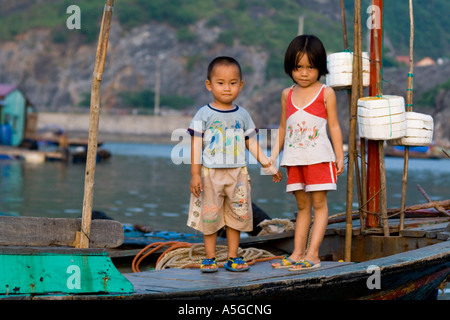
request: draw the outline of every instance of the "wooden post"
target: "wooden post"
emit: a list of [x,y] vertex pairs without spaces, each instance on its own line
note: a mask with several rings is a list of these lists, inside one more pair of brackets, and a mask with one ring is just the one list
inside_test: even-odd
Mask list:
[[107,49],[108,44],[108,40],[114,4],[114,0],[107,0],[104,10],[101,25],[95,61],[95,65],[91,90],[90,120],[89,131],[88,148],[86,164],[85,179],[85,183],[82,218],[81,230],[78,234],[78,239],[75,245],[78,248],[89,248],[89,244],[94,186],[94,181],[96,161],[97,154],[99,117],[100,109],[100,94],[101,80],[103,72]]
[[[409,67],[409,71],[407,85],[407,110],[408,112],[412,111],[413,99],[413,50],[414,34],[414,30],[413,7],[412,0],[409,0],[410,27],[410,38]],[[409,151],[409,147],[405,145],[404,158],[404,167],[402,181],[401,214],[400,212],[400,230],[404,230],[404,211],[406,207],[406,200],[407,178],[408,171]]]
[[358,28],[361,28],[361,0],[355,0],[354,15],[354,48],[353,61],[352,84],[350,120],[348,159],[347,184],[346,215],[346,226],[345,249],[345,256],[344,254],[345,261],[351,261],[352,230],[352,220],[353,186],[353,177],[355,165],[355,150],[357,106],[358,94],[359,62],[358,48],[360,48],[358,42]]

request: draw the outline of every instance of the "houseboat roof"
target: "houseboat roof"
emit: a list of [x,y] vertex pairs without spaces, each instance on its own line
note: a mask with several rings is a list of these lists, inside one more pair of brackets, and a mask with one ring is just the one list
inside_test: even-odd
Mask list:
[[16,89],[17,89],[17,86],[13,85],[5,84],[0,84],[0,99],[2,99],[4,98],[10,93]]

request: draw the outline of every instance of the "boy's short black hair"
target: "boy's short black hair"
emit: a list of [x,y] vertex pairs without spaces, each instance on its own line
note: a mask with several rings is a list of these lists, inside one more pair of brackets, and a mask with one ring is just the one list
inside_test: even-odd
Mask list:
[[291,42],[286,51],[284,63],[284,68],[286,73],[292,78],[292,71],[297,69],[298,62],[304,54],[307,54],[309,61],[311,65],[319,70],[318,81],[321,76],[325,76],[328,72],[327,65],[327,58],[326,51],[321,40],[317,37],[313,35],[302,35],[294,38]]
[[211,81],[211,76],[214,68],[219,65],[233,65],[237,66],[239,71],[240,77],[242,80],[242,72],[241,67],[238,61],[235,59],[231,57],[225,56],[219,56],[221,57],[217,57],[211,61],[208,67],[207,75],[207,79]]

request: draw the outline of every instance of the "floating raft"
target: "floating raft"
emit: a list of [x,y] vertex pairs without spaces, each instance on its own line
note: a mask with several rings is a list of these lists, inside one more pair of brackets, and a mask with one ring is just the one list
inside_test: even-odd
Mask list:
[[27,162],[36,163],[40,163],[44,162],[48,160],[63,160],[64,156],[62,152],[56,151],[44,151],[30,150],[21,148],[6,146],[0,146],[0,156],[7,158],[19,158],[23,159]]

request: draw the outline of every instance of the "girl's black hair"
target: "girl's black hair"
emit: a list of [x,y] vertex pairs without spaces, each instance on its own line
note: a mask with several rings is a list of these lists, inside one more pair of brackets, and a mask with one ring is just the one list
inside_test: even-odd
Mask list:
[[208,67],[207,75],[207,79],[211,81],[211,77],[214,67],[220,65],[236,65],[239,70],[240,77],[242,80],[242,72],[241,67],[238,61],[235,59],[231,57],[225,56],[219,56],[221,57],[217,57],[211,61]]
[[292,78],[292,71],[296,69],[299,61],[305,53],[309,59],[311,65],[319,70],[318,81],[321,76],[325,76],[328,72],[327,65],[327,58],[326,51],[320,39],[313,35],[301,35],[294,38],[291,42],[286,51],[284,63],[284,68],[286,73]]

